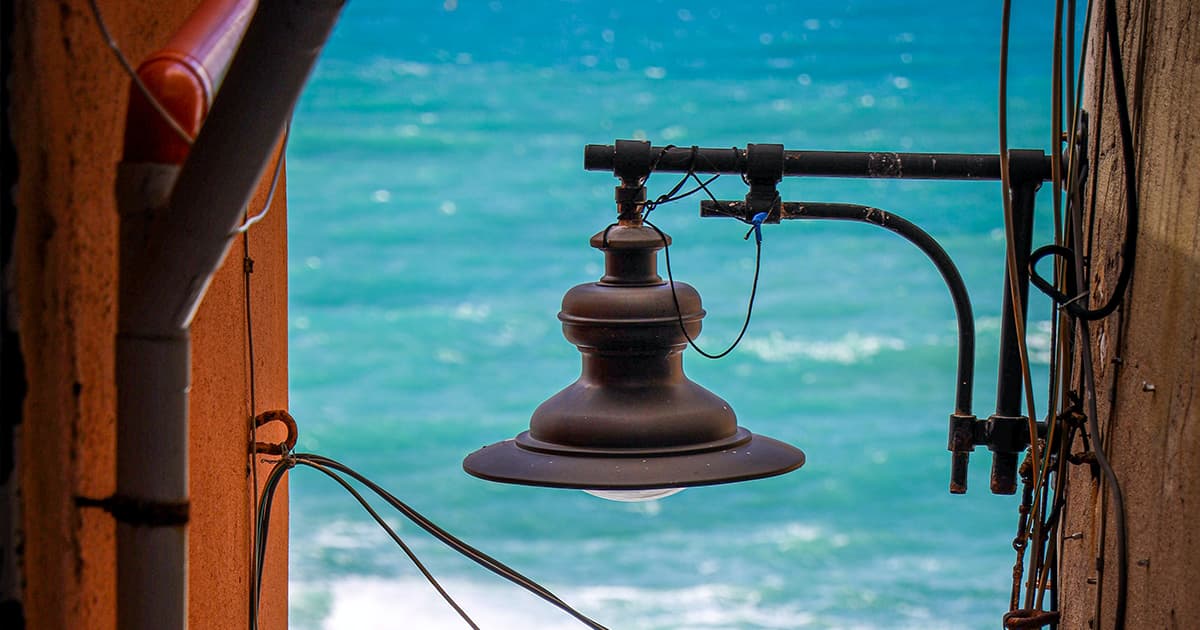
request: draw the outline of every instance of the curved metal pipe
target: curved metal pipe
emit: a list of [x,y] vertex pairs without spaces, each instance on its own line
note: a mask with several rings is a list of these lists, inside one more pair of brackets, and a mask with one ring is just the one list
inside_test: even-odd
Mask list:
[[919,227],[900,216],[877,208],[854,204],[822,203],[802,203],[786,205],[795,207],[791,212],[785,210],[781,219],[820,219],[853,221],[871,224],[888,230],[904,238],[921,250],[934,264],[944,280],[951,294],[957,318],[958,338],[958,357],[955,414],[971,415],[975,345],[975,334],[973,313],[969,295],[962,277],[950,257],[935,239]]
[[[953,453],[950,492],[957,494],[965,493],[969,453],[974,448],[976,420],[971,411],[975,349],[975,333],[973,312],[968,291],[960,274],[950,257],[936,240],[918,226],[900,216],[872,207],[856,204],[787,202],[780,204],[778,219],[818,219],[852,221],[871,224],[888,230],[904,238],[921,250],[935,265],[949,289],[956,313],[958,333],[958,347],[955,407],[950,423],[950,449]],[[703,201],[701,205],[703,216],[741,216],[743,203]]]
[[938,242],[922,229],[900,216],[872,207],[854,204],[816,203],[783,204],[794,208],[795,212],[789,214],[786,209],[780,218],[793,219],[822,219],[856,221],[884,228],[904,238],[921,250],[934,264],[943,278],[950,292],[956,313],[958,333],[958,357],[955,408],[950,420],[949,448],[952,452],[950,492],[954,494],[966,493],[969,455],[974,446],[974,431],[976,420],[971,411],[972,401],[975,342],[974,319],[969,295],[961,276],[952,260]]

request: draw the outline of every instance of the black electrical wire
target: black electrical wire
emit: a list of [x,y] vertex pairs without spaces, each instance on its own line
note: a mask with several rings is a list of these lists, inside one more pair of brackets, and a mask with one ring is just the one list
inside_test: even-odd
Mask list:
[[[1137,208],[1136,175],[1134,168],[1131,125],[1129,118],[1115,14],[1115,1],[1105,0],[1105,44],[1100,54],[1101,62],[1112,59],[1114,89],[1117,101],[1128,209],[1121,275],[1108,303],[1095,310],[1072,308],[1073,301],[1063,305],[1078,327],[1081,353],[1080,386],[1083,390],[1087,431],[1081,433],[1085,449],[1090,448],[1107,481],[1106,488],[1112,499],[1116,527],[1115,540],[1117,548],[1117,595],[1114,630],[1121,630],[1125,627],[1128,567],[1127,554],[1127,531],[1123,493],[1118,479],[1105,453],[1098,420],[1096,380],[1091,345],[1090,320],[1108,315],[1121,304],[1132,268],[1136,240]],[[1076,284],[1081,287],[1086,277],[1081,208],[1077,208],[1077,212],[1069,217]],[[1093,178],[1091,193],[1092,208],[1091,215],[1095,218],[1096,182]],[[1101,110],[1096,117],[1098,123],[1103,117],[1103,88],[1100,93]],[[1098,76],[1102,82],[1105,75],[1102,69]]]
[[1002,7],[999,70],[998,130],[1000,154],[1000,167],[1002,186],[1002,200],[1006,238],[1006,274],[1010,281],[1006,282],[1012,310],[1012,319],[1019,358],[1025,402],[1028,413],[1029,447],[1033,457],[1033,479],[1039,479],[1038,442],[1034,394],[1027,347],[1023,300],[1017,283],[1018,275],[1014,219],[1012,205],[1012,192],[1008,143],[1007,97],[1009,49],[1011,14],[1011,0],[1004,0]]
[[290,459],[284,458],[277,463],[269,473],[264,485],[256,516],[254,539],[253,577],[250,594],[250,630],[258,630],[258,617],[261,598],[263,566],[266,552],[266,543],[269,531],[271,509],[276,490],[283,476],[292,465]]
[[[287,455],[273,468],[264,486],[263,498],[260,502],[257,523],[256,566],[261,567],[265,552],[265,542],[269,527],[270,509],[274,493],[284,472],[296,465],[309,466],[337,479],[368,511],[385,530],[408,552],[393,531],[334,471],[347,475],[365,486],[415,524],[446,545],[488,570],[520,586],[562,610],[594,630],[607,630],[604,626],[582,614],[544,587],[492,557],[462,541],[444,530],[380,486],[351,468],[335,460],[320,455],[303,453]],[[252,586],[252,603],[251,630],[257,630],[257,609],[262,577],[260,572]],[[409,555],[426,576],[461,615],[461,610],[437,584],[412,554]]]
[[1137,185],[1136,160],[1133,144],[1133,136],[1116,15],[1115,0],[1106,0],[1104,30],[1113,78],[1113,88],[1117,109],[1125,185],[1126,209],[1125,235],[1121,249],[1122,265],[1118,277],[1107,302],[1095,309],[1086,308],[1074,303],[1066,305],[1067,310],[1081,319],[1091,321],[1100,319],[1112,313],[1122,302],[1132,276],[1133,265],[1135,260],[1140,206]]
[[1113,500],[1114,516],[1116,520],[1117,570],[1117,600],[1115,608],[1114,630],[1123,630],[1125,626],[1127,577],[1127,534],[1123,493],[1115,473],[1104,452],[1104,444],[1100,437],[1096,399],[1095,377],[1090,344],[1091,340],[1088,320],[1081,317],[1078,321],[1082,338],[1081,343],[1083,370],[1089,391],[1086,397],[1088,406],[1087,417],[1088,431],[1092,434],[1093,453],[1108,482],[1107,488]]
[[[756,238],[755,268],[747,310],[741,330],[733,342],[721,352],[711,353],[701,349],[686,329],[676,291],[669,251],[669,240],[664,232],[648,219],[650,213],[660,205],[685,198],[703,190],[714,203],[714,207],[721,207],[708,186],[719,177],[719,173],[703,181],[695,173],[695,161],[698,155],[698,147],[693,144],[691,158],[687,171],[669,192],[644,205],[643,223],[656,231],[663,243],[664,257],[668,280],[679,326],[690,346],[700,355],[710,359],[719,359],[725,357],[737,347],[747,331],[752,314],[761,267],[761,238]],[[682,194],[677,194],[690,177],[698,185]],[[657,161],[674,145],[668,145],[660,151]],[[734,217],[744,221],[741,217]]]
[[[249,424],[250,443],[249,447],[252,506],[258,492],[258,465],[254,460],[255,446],[257,442],[257,424],[254,418],[257,412],[256,389],[255,354],[253,335],[253,324],[251,298],[251,277],[253,266],[253,260],[250,255],[249,240],[249,233],[243,233],[243,276],[246,336],[247,342],[248,384],[250,405]],[[257,554],[258,540],[251,540],[255,550],[250,568],[252,579],[256,579],[261,569]],[[256,599],[252,597],[250,612],[253,620],[257,613]]]
[[302,459],[297,459],[297,464],[309,466],[321,472],[335,481],[357,500],[376,522],[403,551],[439,594],[472,629],[479,630],[479,627],[448,593],[409,547],[394,530],[372,507],[367,500],[339,475],[322,465],[315,462]]
[[760,275],[762,246],[761,240],[756,239],[755,246],[755,265],[751,290],[748,302],[746,314],[740,331],[732,343],[722,351],[717,353],[709,353],[698,346],[686,328],[677,296],[669,252],[669,246],[668,239],[663,231],[648,220],[643,220],[644,224],[655,230],[659,235],[664,245],[664,258],[672,297],[678,320],[679,326],[690,346],[701,355],[709,359],[720,359],[728,355],[739,345],[747,330],[751,319]]
[[373,491],[405,516],[437,539],[485,568],[533,593],[566,612],[590,627],[599,630],[606,630],[603,626],[578,612],[548,590],[499,561],[453,536],[373,482],[352,469],[334,460],[318,455],[303,454],[295,456],[300,460],[314,461],[349,475]]
[[[1060,362],[1064,360],[1061,330],[1066,314],[1057,313],[1051,319],[1048,390],[1047,395],[1047,432],[1038,477],[1030,481],[1036,485],[1038,500],[1034,506],[1035,517],[1032,522],[1033,549],[1029,556],[1028,576],[1025,591],[1024,608],[1028,610],[1041,610],[1044,592],[1046,566],[1056,551],[1054,545],[1047,545],[1053,533],[1054,523],[1046,516],[1050,501],[1053,448],[1060,426],[1054,420],[1062,387]],[[1050,135],[1053,231],[1055,245],[1061,244],[1064,232],[1062,223],[1064,166],[1062,148],[1065,138],[1063,134],[1063,54],[1064,0],[1056,0],[1053,23]],[[1062,283],[1062,266],[1055,260],[1055,282]]]

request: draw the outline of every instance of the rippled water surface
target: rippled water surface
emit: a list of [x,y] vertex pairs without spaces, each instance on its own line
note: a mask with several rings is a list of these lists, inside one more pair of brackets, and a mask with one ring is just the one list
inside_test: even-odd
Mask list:
[[[357,2],[350,3],[297,112],[289,151],[291,406],[302,427],[301,446],[356,466],[451,531],[537,580],[612,628],[991,628],[1007,607],[1016,501],[986,493],[988,457],[976,454],[969,496],[948,496],[947,417],[954,403],[955,322],[948,294],[931,264],[895,235],[865,225],[801,223],[766,227],[758,304],[742,347],[716,363],[688,352],[687,373],[731,402],[744,426],[804,447],[809,461],[799,473],[751,483],[689,490],[657,503],[615,504],[576,492],[488,484],[461,472],[463,455],[522,430],[534,406],[578,376],[578,352],[562,338],[556,314],[566,288],[599,278],[601,258],[586,242],[612,219],[612,176],[582,170],[582,146],[627,138],[717,147],[776,141],[797,149],[995,152],[999,7],[992,2],[904,3],[886,1],[738,3],[586,2]],[[354,502],[327,479],[301,469],[292,474],[291,625],[296,628],[454,628],[463,624]],[[784,182],[784,199],[865,203],[901,214],[927,228],[958,262],[975,299],[979,340],[976,413],[986,415],[994,392],[1003,248],[999,184],[811,180]],[[699,219],[694,200],[659,208],[657,223],[674,236],[673,271],[701,291],[709,314],[699,343],[715,349],[735,337],[745,310],[755,255],[740,223]],[[398,530],[484,628],[577,628],[568,617],[449,551],[397,516]],[[1035,148],[1047,146],[1051,10],[1026,0],[1014,8],[1011,145]],[[743,183],[726,177],[713,186],[724,199],[743,196]],[[657,175],[648,182],[652,196],[671,188],[674,176]],[[1047,345],[1047,327],[1034,324],[1034,345]],[[1046,309],[1035,302],[1032,319],[1046,319]]]

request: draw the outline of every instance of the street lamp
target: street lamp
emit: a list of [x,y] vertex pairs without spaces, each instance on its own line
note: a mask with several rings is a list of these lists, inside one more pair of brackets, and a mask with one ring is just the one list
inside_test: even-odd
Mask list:
[[643,222],[646,179],[653,171],[740,175],[750,186],[744,201],[707,200],[701,203],[701,215],[733,217],[747,222],[774,223],[788,219],[850,220],[872,224],[892,231],[914,244],[934,263],[949,288],[956,311],[959,341],[955,408],[950,417],[948,447],[952,454],[950,492],[966,492],[968,455],[979,444],[993,451],[991,491],[1002,495],[1016,492],[1017,455],[1029,445],[1028,419],[1021,414],[1022,383],[1016,330],[1023,329],[1025,311],[1015,314],[1011,304],[1013,284],[1024,306],[1028,292],[1028,263],[1035,192],[1050,176],[1050,159],[1040,151],[1012,151],[1009,155],[1013,204],[1016,278],[1006,272],[996,413],[982,421],[971,413],[975,327],[967,290],[951,259],[935,240],[917,226],[896,215],[866,205],[782,202],[775,186],[786,176],[977,180],[1000,180],[1000,155],[785,151],[783,145],[751,144],[744,149],[653,147],[648,142],[619,140],[613,145],[589,145],[585,150],[585,169],[611,171],[622,182],[616,189],[618,221],[591,238],[591,245],[605,253],[605,275],[597,282],[578,285],[566,293],[560,314],[564,334],[583,354],[580,379],[541,404],[532,415],[529,430],[468,455],[462,464],[468,473],[487,480],[528,485],[583,489],[616,500],[642,500],[667,496],[681,488],[757,479],[794,471],[804,465],[805,454],[797,448],[741,428],[727,402],[687,378],[682,369],[682,350],[699,334],[704,313],[697,291],[686,283],[665,281],[657,272],[657,251],[671,242],[668,236]]

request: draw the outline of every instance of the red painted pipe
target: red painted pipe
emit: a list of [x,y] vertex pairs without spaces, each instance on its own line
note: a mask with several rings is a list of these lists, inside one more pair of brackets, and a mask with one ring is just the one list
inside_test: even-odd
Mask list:
[[[137,76],[188,135],[195,137],[207,114],[217,89],[239,44],[256,4],[255,0],[207,0],[199,5],[165,46],[147,57],[138,68]],[[124,161],[182,165],[189,153],[190,145],[146,99],[136,85],[131,85],[125,135]]]

